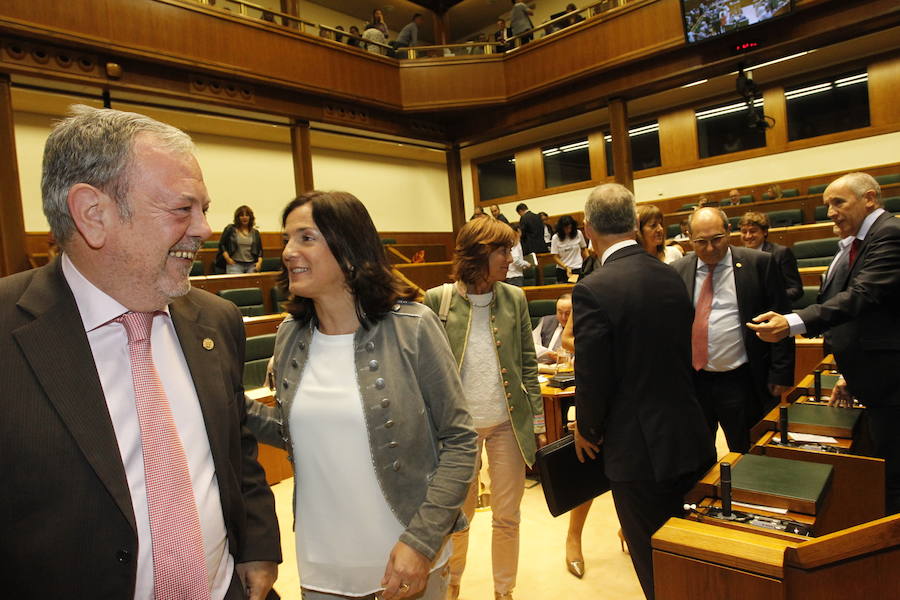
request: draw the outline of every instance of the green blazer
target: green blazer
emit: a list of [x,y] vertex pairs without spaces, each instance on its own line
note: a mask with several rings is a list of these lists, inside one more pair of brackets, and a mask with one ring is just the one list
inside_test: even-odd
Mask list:
[[[544,433],[543,418],[543,402],[537,377],[538,372],[527,302],[524,292],[518,287],[499,282],[493,285],[493,299],[490,306],[493,336],[497,353],[500,370],[497,375],[506,391],[508,412],[523,457],[527,465],[534,465],[536,446],[534,433]],[[466,349],[471,321],[471,308],[464,285],[458,283],[453,285],[453,292],[445,326],[445,330],[458,368],[461,368]],[[438,315],[444,286],[439,286],[426,291],[424,303]]]

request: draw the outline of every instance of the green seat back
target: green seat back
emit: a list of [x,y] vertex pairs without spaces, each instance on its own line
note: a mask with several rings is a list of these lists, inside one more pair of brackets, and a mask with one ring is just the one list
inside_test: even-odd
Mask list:
[[816,267],[829,266],[834,257],[811,257],[809,258],[803,258],[797,259],[798,268],[811,267]]
[[272,304],[276,311],[281,312],[285,312],[284,304],[288,299],[288,295],[284,292],[282,290],[280,285],[275,285],[271,290],[271,296]]
[[278,257],[264,257],[262,260],[261,270],[264,272],[275,271],[280,271],[282,267],[282,260],[280,256]]
[[770,227],[786,227],[796,225],[802,223],[802,211],[799,209],[792,209],[773,211],[766,213],[770,222]]
[[735,232],[740,231],[739,223],[741,219],[741,216],[735,216],[728,219],[728,220],[731,227],[731,231]]
[[523,270],[523,286],[532,286],[536,285],[536,276],[534,267],[529,267]]
[[268,362],[268,358],[245,362],[243,370],[243,386],[247,390],[265,386],[265,376]]
[[189,276],[200,276],[204,275],[204,266],[202,261],[197,260],[193,260]]
[[207,240],[203,242],[202,247],[205,248],[218,248],[218,240]]
[[794,255],[797,259],[818,258],[826,257],[830,260],[837,253],[839,237],[830,237],[814,240],[799,241],[794,244],[791,249]]
[[687,211],[692,210],[698,206],[698,204],[696,203],[688,203],[683,205],[677,210],[680,211]]
[[884,208],[888,211],[892,213],[900,213],[900,196],[892,196],[894,197],[884,198]]
[[543,265],[543,285],[549,285],[557,283],[556,278],[556,269],[557,265],[554,263]]
[[680,223],[675,223],[667,226],[666,233],[666,238],[673,238],[679,235],[681,232]]
[[261,359],[268,359],[273,355],[274,351],[276,334],[274,333],[249,337],[246,339],[245,354],[245,362]]
[[556,311],[556,301],[547,299],[537,299],[528,302],[529,313],[531,320],[532,329],[537,326],[537,324],[543,316],[554,315]]
[[887,174],[883,175],[875,176],[875,180],[881,185],[887,185],[896,183],[900,183],[900,173],[895,173],[891,174]]
[[814,210],[815,212],[815,222],[822,222],[829,221],[827,214],[828,207],[823,204],[816,206]]
[[791,189],[786,189],[782,190],[782,197],[795,197],[799,196],[799,190],[795,188],[789,188]]
[[383,245],[396,244],[397,240],[393,238],[382,238],[381,241]]
[[739,203],[741,204],[754,202],[754,198],[753,195],[742,195],[740,196],[739,197]]
[[263,303],[262,290],[256,286],[249,288],[238,288],[223,290],[219,291],[220,296],[231,301],[239,307],[242,316],[259,316],[267,314]]
[[803,294],[797,299],[792,301],[792,308],[795,310],[799,310],[816,303],[819,289],[817,286],[803,286]]
[[816,194],[821,194],[826,188],[828,184],[819,184],[817,185],[809,186],[807,190],[807,194],[811,195]]

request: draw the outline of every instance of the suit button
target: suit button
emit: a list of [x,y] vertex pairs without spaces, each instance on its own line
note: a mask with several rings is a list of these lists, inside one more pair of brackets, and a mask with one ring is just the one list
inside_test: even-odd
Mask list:
[[399,460],[392,462],[392,469],[395,471],[399,471],[401,467],[401,464]]
[[299,349],[301,350],[305,350],[306,346],[306,343],[302,341],[301,340],[298,344]]
[[383,408],[387,408],[390,404],[390,400],[388,398],[384,398],[380,401],[380,404]]
[[[506,398],[508,399],[511,398],[511,393],[507,392],[506,394]],[[510,407],[510,409],[511,411],[513,407]]]
[[495,327],[494,329],[493,327],[493,332],[496,333],[500,330],[499,329]]
[[287,379],[285,378],[282,383],[284,389],[286,389],[289,387],[289,383]]
[[374,352],[375,348],[375,346],[374,342],[370,341],[366,343],[365,348],[368,352]]
[[375,381],[375,387],[378,389],[384,389],[385,385],[385,380],[382,378],[377,378]]
[[116,558],[117,562],[124,565],[130,563],[131,559],[131,553],[126,550],[120,550],[116,552]]
[[390,448],[394,448],[398,447],[399,443],[395,441],[392,441],[388,443],[388,447]]
[[501,368],[501,372],[502,374],[506,374],[508,373],[508,369],[504,367],[505,368]]
[[374,360],[369,361],[368,366],[371,371],[375,371],[378,369],[379,365],[378,361],[373,359]]
[[395,423],[393,420],[389,419],[384,423],[385,428],[389,428],[393,427]]
[[504,387],[508,387],[509,385],[509,381],[506,381],[506,379],[503,383]]
[[295,359],[292,359],[291,361],[291,365],[293,368],[297,368],[299,366],[299,362]]
[[500,347],[502,344],[501,340],[496,340],[496,346]]

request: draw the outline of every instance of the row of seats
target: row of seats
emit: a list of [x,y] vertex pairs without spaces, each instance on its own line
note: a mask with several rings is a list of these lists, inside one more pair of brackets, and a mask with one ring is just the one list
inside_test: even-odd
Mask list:
[[[248,287],[244,288],[235,288],[218,291],[218,295],[234,303],[239,309],[242,315],[246,317],[259,316],[268,314],[264,304],[263,295],[262,290],[258,287]],[[284,303],[287,299],[279,286],[274,286],[271,290],[271,294],[272,306],[276,307],[280,311],[284,311]]]

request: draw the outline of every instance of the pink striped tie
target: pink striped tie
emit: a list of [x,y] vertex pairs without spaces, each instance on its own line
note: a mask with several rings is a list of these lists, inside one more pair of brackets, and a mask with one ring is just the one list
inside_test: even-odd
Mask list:
[[136,404],[141,436],[152,544],[154,591],[154,600],[209,600],[210,592],[201,527],[186,456],[163,387],[153,364],[150,337],[154,313],[128,312],[114,320],[124,325],[127,334]]
[[694,320],[692,327],[692,365],[695,370],[701,370],[708,363],[708,332],[709,318],[711,313],[713,297],[713,282],[714,272],[717,264],[708,266],[709,272],[701,287],[701,291],[696,303]]

